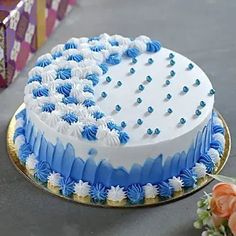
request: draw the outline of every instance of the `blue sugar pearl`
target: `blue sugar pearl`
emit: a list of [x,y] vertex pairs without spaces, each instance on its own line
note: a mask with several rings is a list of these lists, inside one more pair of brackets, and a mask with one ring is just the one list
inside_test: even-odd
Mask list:
[[206,105],[207,104],[203,101],[201,101],[200,104],[201,107],[205,107]]
[[132,58],[132,63],[135,64],[137,63],[137,59],[136,58]]
[[119,88],[122,84],[122,82],[120,81],[119,82],[118,80],[117,85]]
[[166,80],[165,84],[168,86],[169,84],[170,86],[170,80]]
[[171,66],[175,65],[175,61],[172,59],[171,61],[170,59],[170,64]]
[[213,89],[211,89],[209,93],[210,95],[214,95],[215,94],[215,90]]
[[127,126],[125,121],[122,121],[121,123],[121,127],[124,128]]
[[154,60],[151,58],[148,59],[148,64],[153,64]]
[[134,74],[135,73],[135,69],[133,68],[131,68],[130,71],[131,74]]
[[101,95],[103,98],[107,97],[107,93],[106,92],[102,92]]
[[138,91],[143,91],[144,89],[144,87],[141,83],[138,88],[140,90]]
[[137,103],[139,103],[139,105],[142,101],[142,99],[141,98],[137,98]]
[[148,112],[151,113],[155,110],[150,106],[148,108]]
[[170,72],[170,76],[173,77],[174,77],[176,73],[174,72],[176,71],[171,70]]
[[166,98],[169,100],[172,98],[171,94],[167,94]]
[[189,91],[189,88],[186,86],[183,87],[183,92],[186,93]]
[[192,63],[189,63],[188,68],[190,70],[192,70],[194,66]]
[[156,135],[160,134],[160,131],[157,127],[154,131],[154,134],[158,134]]
[[200,81],[201,80],[197,79],[196,78],[195,83],[197,86],[200,85]]
[[152,80],[151,76],[148,75],[146,78],[147,83],[148,82],[151,82]]
[[152,129],[150,128],[147,129],[147,134],[150,135],[153,133]]
[[198,108],[195,112],[195,113],[196,116],[200,116],[201,114],[201,112]]
[[120,105],[116,105],[115,109],[118,113],[121,109],[121,106]]
[[106,80],[108,83],[112,81],[110,80],[112,80],[110,76],[108,76],[107,75]]
[[137,122],[138,125],[141,125],[143,123],[142,119],[138,119]]
[[187,121],[183,118],[180,119],[180,124],[185,124],[186,122]]
[[173,111],[171,108],[168,108],[167,111],[170,115]]
[[174,54],[172,53],[169,54],[169,59],[173,59],[174,58]]

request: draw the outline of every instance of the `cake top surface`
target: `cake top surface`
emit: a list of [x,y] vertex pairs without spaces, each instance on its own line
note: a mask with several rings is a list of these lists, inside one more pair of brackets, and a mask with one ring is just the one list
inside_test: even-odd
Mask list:
[[74,137],[82,141],[88,141],[110,146],[117,145],[133,146],[138,145],[147,145],[173,139],[189,132],[200,124],[208,117],[212,110],[214,101],[214,90],[206,74],[193,62],[178,53],[162,47],[158,41],[154,41],[145,36],[139,36],[133,40],[118,35],[110,36],[105,33],[97,37],[89,38],[72,38],[67,43],[59,45],[52,49],[51,53],[42,56],[37,60],[36,65],[29,73],[29,78],[25,90],[25,107],[42,121],[60,133]]

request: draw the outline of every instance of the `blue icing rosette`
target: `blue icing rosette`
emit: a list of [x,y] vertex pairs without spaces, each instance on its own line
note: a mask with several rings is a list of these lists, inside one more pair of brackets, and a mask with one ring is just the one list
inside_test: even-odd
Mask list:
[[58,69],[57,72],[57,79],[66,80],[71,78],[71,69],[69,68],[61,68],[63,69]]
[[51,171],[50,166],[47,162],[43,161],[41,161],[37,163],[35,167],[35,178],[36,178],[42,182],[45,183],[47,182],[48,175],[49,175]]
[[86,125],[88,126],[84,126],[82,133],[82,137],[89,140],[90,141],[96,140],[96,136],[98,128],[96,125]]
[[148,42],[147,45],[147,51],[150,52],[157,52],[161,49],[161,45],[159,41],[150,41],[152,42]]
[[60,179],[60,188],[61,192],[64,196],[68,197],[72,195],[74,190],[75,181],[69,177],[66,178],[64,177]]
[[31,148],[30,144],[26,143],[25,143],[21,145],[19,149],[19,153],[18,153],[20,161],[24,164],[25,164],[26,160],[27,157],[31,154],[32,154]]
[[13,139],[14,143],[16,139],[16,138],[21,135],[25,135],[25,129],[22,127],[18,127],[15,131]]
[[174,190],[172,186],[171,186],[166,182],[162,181],[164,182],[162,182],[159,184],[158,185],[159,191],[159,195],[164,198],[170,198],[172,195]]
[[45,103],[42,107],[42,111],[45,112],[49,112],[50,113],[55,110],[55,104],[51,103]]
[[78,117],[75,113],[71,112],[69,113],[68,113],[62,116],[62,119],[71,125],[73,123],[79,122],[78,121]]
[[194,174],[191,170],[187,169],[186,169],[182,171],[181,172],[180,177],[183,181],[184,185],[184,187],[192,187],[196,184],[197,180],[196,176]]
[[79,63],[80,62],[84,59],[82,55],[78,54],[74,54],[70,55],[67,59],[69,61],[75,61]]
[[144,191],[141,185],[139,184],[133,184],[129,186],[127,190],[127,196],[129,200],[132,204],[136,204],[142,202],[144,198]]
[[126,144],[128,142],[129,138],[128,134],[125,132],[121,131],[120,133],[119,131],[119,139],[121,144]]
[[215,165],[213,161],[209,155],[208,154],[204,154],[200,156],[199,162],[204,164],[206,166],[207,170],[208,173],[212,173],[214,169]]
[[91,187],[90,191],[90,195],[93,201],[96,202],[102,202],[106,200],[107,194],[107,189],[103,184],[99,183],[96,184],[92,186]]

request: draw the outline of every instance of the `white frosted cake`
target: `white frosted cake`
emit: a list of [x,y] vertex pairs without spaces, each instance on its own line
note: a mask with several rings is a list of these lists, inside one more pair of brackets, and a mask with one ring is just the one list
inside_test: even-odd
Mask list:
[[133,204],[142,203],[145,199],[162,198],[167,198],[184,188],[194,187],[198,179],[205,177],[206,173],[211,173],[220,160],[225,145],[223,124],[213,110],[215,92],[207,76],[195,63],[178,53],[162,47],[160,43],[145,36],[140,36],[134,39],[127,38],[117,35],[110,36],[105,33],[97,37],[89,38],[73,38],[64,44],[57,45],[51,52],[38,58],[36,65],[29,73],[28,83],[25,88],[25,109],[16,116],[17,121],[14,139],[17,148],[20,161],[35,178],[48,185],[49,188],[66,196],[73,196],[78,199],[96,202],[107,202],[111,204],[122,204],[128,201]]

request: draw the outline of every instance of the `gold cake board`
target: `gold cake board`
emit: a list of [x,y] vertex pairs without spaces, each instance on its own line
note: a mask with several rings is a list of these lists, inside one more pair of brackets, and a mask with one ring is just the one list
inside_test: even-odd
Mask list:
[[[121,208],[140,207],[156,206],[169,203],[180,199],[188,196],[194,193],[210,183],[213,179],[212,177],[208,176],[202,179],[199,179],[195,187],[193,188],[184,189],[183,191],[174,193],[173,197],[166,199],[157,198],[153,199],[145,199],[143,204],[137,204],[133,205],[128,202],[124,202],[116,204],[110,202],[102,203],[94,203],[88,198],[80,198],[66,197],[56,191],[53,191],[53,189],[49,189],[46,185],[39,182],[31,175],[27,172],[25,166],[21,165],[21,164],[18,158],[15,146],[13,142],[13,138],[15,129],[15,122],[16,124],[15,115],[25,108],[23,103],[17,110],[13,116],[9,124],[7,134],[7,148],[9,157],[13,164],[20,173],[29,181],[37,187],[55,196],[74,202],[92,206],[105,207]],[[224,125],[225,131],[225,141],[226,139],[225,147],[223,155],[219,164],[215,169],[213,174],[218,174],[223,168],[228,160],[231,148],[231,139],[229,129],[225,121],[222,116],[218,112],[218,114]]]

